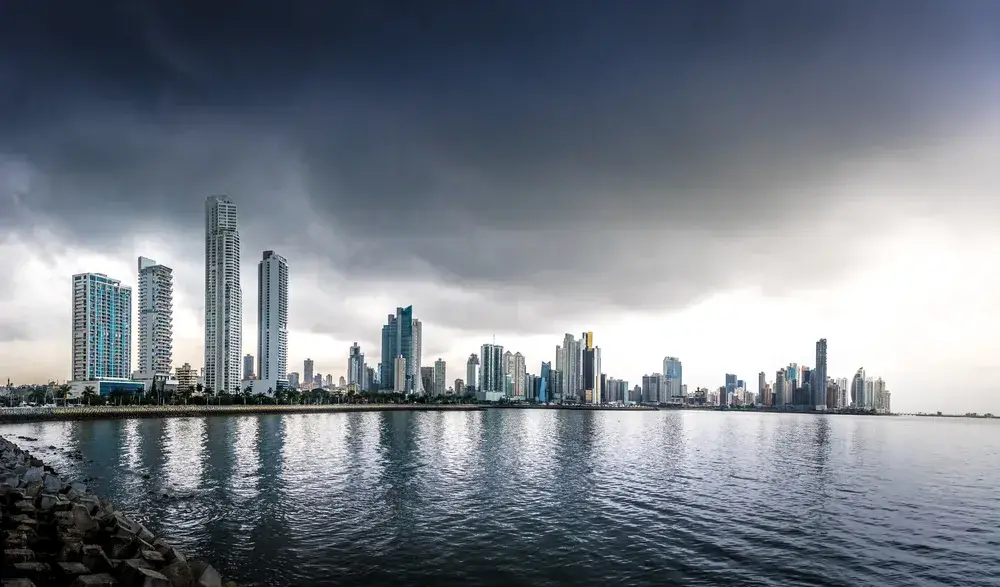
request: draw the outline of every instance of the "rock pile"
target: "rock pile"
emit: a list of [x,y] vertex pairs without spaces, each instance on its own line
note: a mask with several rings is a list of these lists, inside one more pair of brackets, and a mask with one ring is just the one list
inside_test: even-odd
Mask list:
[[114,508],[111,502],[88,493],[87,484],[77,481],[65,482],[56,472],[9,441],[0,436],[0,540],[3,552],[0,568],[3,587],[236,587],[233,582],[224,582],[219,573],[208,564],[190,559]]

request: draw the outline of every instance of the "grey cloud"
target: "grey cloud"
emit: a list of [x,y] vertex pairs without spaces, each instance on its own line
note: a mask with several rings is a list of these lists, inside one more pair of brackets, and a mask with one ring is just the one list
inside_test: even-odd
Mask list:
[[[0,149],[30,162],[46,187],[24,189],[23,204],[60,228],[69,240],[114,249],[130,231],[162,232],[178,237],[178,252],[194,266],[200,261],[203,200],[210,193],[229,193],[239,201],[248,263],[265,247],[279,250],[304,272],[328,273],[359,289],[406,281],[438,282],[484,296],[488,302],[442,300],[427,292],[412,294],[422,317],[450,326],[530,332],[588,309],[679,307],[717,288],[770,283],[786,266],[811,266],[800,278],[829,280],[854,269],[868,245],[864,238],[841,238],[852,226],[832,213],[851,195],[833,185],[842,162],[945,136],[962,117],[956,106],[988,101],[993,94],[976,80],[997,67],[985,60],[997,43],[981,25],[996,7],[909,2],[892,9],[850,2],[820,8],[764,1],[749,9],[714,3],[631,6],[578,2],[574,10],[512,2],[483,19],[462,3],[446,3],[435,15],[389,2],[364,2],[321,11],[314,3],[294,4],[308,13],[292,21],[255,7],[221,34],[208,35],[214,11],[182,27],[168,6],[149,2],[139,15],[145,26],[118,40],[133,51],[110,65],[94,66],[101,54],[70,55],[58,39],[31,72],[0,62],[0,72],[29,86],[24,93],[38,99],[34,112],[17,96],[0,98],[5,111],[20,115]],[[343,290],[321,279],[293,311],[293,321],[317,330],[347,332],[372,326],[338,303]],[[45,84],[67,79],[66,98],[41,96]],[[182,284],[198,300],[201,274]],[[75,67],[94,74],[91,82],[69,72]],[[142,84],[128,85],[128,73],[135,73]],[[38,41],[15,36],[27,48]]]

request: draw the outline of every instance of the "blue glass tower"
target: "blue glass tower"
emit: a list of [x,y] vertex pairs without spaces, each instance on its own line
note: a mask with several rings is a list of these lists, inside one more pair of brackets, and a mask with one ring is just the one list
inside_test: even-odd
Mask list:
[[548,400],[548,394],[549,382],[551,375],[551,362],[542,362],[540,372],[540,380],[538,396],[538,401],[545,404]]

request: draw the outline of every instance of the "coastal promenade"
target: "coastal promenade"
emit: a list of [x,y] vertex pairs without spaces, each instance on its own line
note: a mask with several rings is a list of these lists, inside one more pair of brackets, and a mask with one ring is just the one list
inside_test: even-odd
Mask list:
[[460,411],[483,410],[483,406],[472,404],[322,404],[300,405],[162,405],[120,406],[84,406],[11,408],[0,408],[0,423],[18,423],[44,421],[148,418],[211,416],[225,416],[259,414],[294,414],[383,411]]
[[89,493],[87,484],[80,480],[62,478],[57,472],[6,438],[0,437],[0,516],[2,523],[0,573],[5,587],[102,587],[114,585],[160,587],[184,586],[215,587],[234,587],[235,583],[226,580],[209,564],[189,558],[152,534],[148,529],[114,507],[108,500]]

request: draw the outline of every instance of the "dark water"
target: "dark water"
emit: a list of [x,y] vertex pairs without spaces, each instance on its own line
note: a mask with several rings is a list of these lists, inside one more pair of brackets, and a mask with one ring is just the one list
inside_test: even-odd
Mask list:
[[[412,412],[268,416],[30,424],[0,427],[0,434],[38,437],[38,442],[21,442],[62,472],[99,477],[95,488],[179,546],[215,563],[243,585],[433,584],[438,585],[997,585],[1000,580],[1000,422],[981,420],[675,412],[605,412],[490,410],[464,413]],[[69,460],[47,445],[80,450],[92,463]]]

